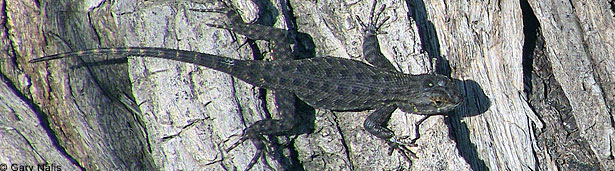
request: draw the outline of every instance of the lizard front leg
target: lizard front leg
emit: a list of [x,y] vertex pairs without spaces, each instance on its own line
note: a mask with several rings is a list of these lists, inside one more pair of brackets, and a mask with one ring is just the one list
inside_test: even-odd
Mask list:
[[412,161],[408,154],[413,158],[417,158],[416,154],[407,148],[406,146],[416,146],[413,142],[417,139],[414,139],[410,142],[403,141],[409,137],[405,136],[397,136],[393,131],[386,127],[394,110],[397,109],[397,105],[387,105],[377,109],[372,113],[368,116],[363,125],[365,130],[371,134],[377,137],[386,141],[391,147],[389,154],[395,149],[399,149],[401,153],[408,161],[412,162]]
[[376,1],[373,3],[372,10],[370,16],[369,23],[365,24],[357,15],[356,17],[362,27],[364,31],[363,50],[363,55],[366,61],[374,66],[393,71],[396,71],[396,68],[394,66],[381,52],[377,36],[379,34],[379,30],[383,25],[389,18],[388,16],[379,23],[380,16],[384,10],[386,6],[383,5],[377,12],[375,11]]
[[[411,162],[410,158],[406,154],[410,154],[413,158],[417,158],[415,153],[406,148],[405,146],[416,146],[415,142],[420,138],[419,125],[432,115],[426,116],[415,123],[415,138],[407,142],[401,142],[401,140],[405,140],[408,136],[396,136],[393,131],[392,131],[386,127],[392,113],[397,107],[396,105],[388,105],[377,109],[364,121],[364,127],[368,132],[377,137],[387,141],[391,145],[391,149],[399,149],[402,155]],[[369,21],[369,23],[364,23],[357,15],[356,17],[359,23],[363,28],[364,32],[363,51],[363,55],[366,61],[374,66],[386,69],[394,72],[398,72],[392,63],[381,52],[377,36],[379,34],[379,30],[389,18],[387,15],[381,22],[380,17],[386,6],[384,5],[376,12],[376,7],[377,1],[375,0],[372,6]]]

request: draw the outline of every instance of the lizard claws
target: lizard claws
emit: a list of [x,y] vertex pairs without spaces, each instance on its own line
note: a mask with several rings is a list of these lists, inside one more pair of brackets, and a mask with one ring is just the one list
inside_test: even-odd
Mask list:
[[231,2],[223,1],[222,2],[222,7],[220,8],[206,9],[190,9],[191,11],[202,12],[210,12],[222,14],[226,15],[226,17],[232,21],[229,25],[228,23],[222,24],[216,24],[206,23],[205,25],[212,27],[223,29],[226,29],[232,31],[232,26],[231,26],[234,22],[239,23],[243,23],[243,21],[239,15],[237,11],[231,4]]
[[[233,143],[230,147],[226,148],[224,151],[228,153],[228,152],[232,150],[250,138],[248,138],[244,135],[246,135],[246,131],[245,130],[239,135],[240,137],[240,138],[237,142]],[[235,135],[231,135],[231,137],[238,136],[238,134],[233,134]],[[226,140],[225,139],[224,143],[228,142],[230,139],[230,138]]]
[[415,144],[416,138],[412,139],[409,141],[406,140],[411,136],[394,136],[388,140],[390,146],[389,151],[389,155],[391,155],[394,150],[397,149],[403,157],[411,163],[412,163],[412,158],[418,158],[415,152],[414,152],[407,147],[417,147],[417,144]]
[[[230,11],[232,10],[232,8],[230,4],[232,2],[228,2],[223,0],[219,2],[221,2],[223,7],[222,8],[206,9],[195,9],[193,8],[189,9],[189,10],[197,12],[209,12],[225,14]],[[205,4],[203,3],[196,2],[194,3],[201,4]]]
[[[396,149],[400,150],[400,152],[408,161],[413,162],[409,159],[411,157],[416,158],[418,158],[414,152],[407,148],[410,147],[417,147],[416,141],[420,138],[419,126],[427,119],[432,115],[428,115],[421,119],[417,122],[415,124],[415,129],[416,137],[410,139],[409,140],[410,136],[394,136],[392,137],[388,140],[391,147],[389,150],[389,154],[392,154],[393,150]],[[409,157],[408,154],[409,154],[411,156]]]
[[388,140],[392,143],[413,147],[415,147],[417,146],[416,143],[415,143],[418,138],[410,139],[409,141],[407,140],[411,137],[409,136],[394,136]]
[[[264,159],[265,152],[264,149],[265,149],[264,138],[262,135],[256,135],[251,133],[246,129],[240,134],[241,138],[236,142],[234,143],[229,147],[225,149],[225,152],[229,152],[247,140],[251,140],[255,146],[256,150],[255,154],[254,155],[248,164],[245,169],[245,171],[249,170],[257,163],[258,159]],[[237,134],[236,134],[232,136],[237,136]]]
[[224,8],[212,9],[196,9],[192,8],[188,10],[191,10],[189,11],[202,12],[208,12],[219,13],[224,14],[229,11],[227,10],[229,9]]
[[217,24],[205,23],[205,25],[212,27],[213,27],[221,29],[231,30],[232,31],[226,24]]
[[412,163],[412,158],[418,159],[417,154],[412,151],[405,145],[404,145],[391,142],[389,144],[390,146],[389,151],[389,155],[391,155],[394,150],[397,149],[404,158],[411,163]]
[[390,16],[386,16],[383,20],[379,22],[380,18],[381,15],[386,7],[386,5],[382,5],[378,11],[377,13],[375,9],[377,1],[375,1],[372,5],[372,10],[369,18],[370,22],[367,24],[362,21],[358,15],[355,15],[356,19],[357,19],[359,24],[363,29],[367,35],[382,34],[387,34],[387,32],[385,32],[379,31],[382,26],[390,19]]

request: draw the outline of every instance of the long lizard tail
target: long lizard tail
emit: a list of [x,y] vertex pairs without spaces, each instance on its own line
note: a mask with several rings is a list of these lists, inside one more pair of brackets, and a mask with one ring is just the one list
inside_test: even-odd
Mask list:
[[28,62],[32,63],[57,59],[93,55],[112,55],[135,56],[151,57],[167,59],[191,63],[203,66],[227,73],[232,75],[241,77],[241,69],[245,70],[245,66],[247,65],[248,61],[233,59],[209,54],[190,51],[163,48],[147,47],[126,47],[124,48],[106,48],[94,49],[64,53],[56,54],[33,59]]

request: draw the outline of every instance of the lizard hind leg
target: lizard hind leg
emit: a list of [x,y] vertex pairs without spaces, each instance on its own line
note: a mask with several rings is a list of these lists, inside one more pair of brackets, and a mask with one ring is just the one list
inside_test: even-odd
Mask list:
[[[284,119],[266,119],[260,120],[254,123],[244,130],[241,135],[240,139],[229,147],[225,149],[227,153],[234,149],[244,142],[250,140],[254,146],[256,150],[254,155],[247,166],[246,166],[245,170],[250,170],[258,161],[258,159],[262,159],[265,161],[263,163],[267,163],[265,156],[265,152],[267,151],[266,144],[273,144],[265,139],[264,135],[284,135],[295,126],[295,121],[289,120]],[[270,167],[270,166],[266,164],[263,166]]]
[[230,2],[223,1],[223,7],[218,9],[214,9],[194,10],[192,11],[223,13],[230,20],[226,23],[222,24],[213,24],[209,23],[205,25],[213,27],[224,29],[231,31],[235,33],[243,35],[250,39],[255,40],[264,40],[269,41],[272,45],[272,51],[274,59],[283,58],[290,58],[292,51],[290,47],[290,39],[288,35],[288,30],[263,25],[255,23],[249,23],[245,22],[239,14],[237,9],[232,6]]
[[218,24],[208,23],[206,25],[213,27],[229,30],[245,36],[251,39],[255,40],[259,40],[278,41],[287,39],[287,30],[259,24],[253,23],[249,23],[245,22],[239,14],[237,9],[232,6],[230,2],[222,1],[222,7],[215,9],[191,9],[189,10],[200,12],[211,12],[224,14],[229,20],[228,22],[222,24]]
[[[288,135],[297,123],[296,119],[295,98],[292,92],[281,90],[275,90],[275,101],[278,108],[278,112],[281,116],[281,119],[265,119],[257,121],[244,130],[239,141],[238,141],[225,150],[228,152],[249,139],[256,147],[256,152],[246,168],[246,171],[250,169],[261,159],[266,160],[265,153],[269,149],[266,145],[274,144],[274,137],[268,135]],[[287,30],[272,27],[253,23],[246,23],[239,14],[237,9],[230,4],[232,3],[222,0],[222,8],[201,10],[192,10],[202,12],[212,12],[225,14],[229,21],[222,24],[206,24],[209,26],[228,30],[235,33],[243,35],[252,40],[264,40],[269,41],[272,45],[272,54],[274,59],[292,60],[292,56]],[[270,142],[267,143],[265,136],[269,136]],[[275,156],[277,152],[275,145],[273,151]],[[265,160],[264,162],[266,167],[270,167]],[[292,163],[284,163],[287,165],[292,165]]]

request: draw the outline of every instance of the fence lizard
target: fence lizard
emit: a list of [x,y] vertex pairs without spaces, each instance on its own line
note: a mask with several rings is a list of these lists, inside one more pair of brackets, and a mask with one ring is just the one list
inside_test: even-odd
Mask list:
[[[240,60],[209,54],[183,50],[149,47],[104,48],[56,54],[30,60],[31,63],[71,57],[94,55],[113,55],[155,57],[185,62],[203,66],[226,73],[253,85],[285,94],[294,94],[300,99],[309,105],[315,108],[344,111],[368,110],[375,109],[364,122],[364,127],[369,133],[388,142],[395,149],[400,150],[402,155],[408,159],[407,153],[416,157],[406,146],[411,145],[418,139],[418,126],[416,127],[417,137],[407,142],[408,136],[399,136],[386,127],[393,111],[398,108],[405,112],[426,115],[419,123],[425,120],[429,116],[450,111],[460,104],[463,98],[448,77],[436,74],[425,74],[415,75],[400,73],[381,53],[377,37],[378,30],[388,18],[379,24],[377,23],[384,6],[376,13],[374,2],[369,24],[365,24],[357,17],[364,30],[363,55],[369,64],[354,60],[331,57],[321,57],[297,60],[277,60],[269,61],[247,60]],[[283,58],[290,58],[291,53],[286,30],[255,24],[245,23],[234,9],[228,7],[217,11],[225,13],[231,23],[221,25],[209,24],[211,26],[228,29],[254,40],[269,40],[274,46],[274,57]],[[259,157],[263,155],[264,141],[263,135],[282,135],[295,126],[294,112],[281,110],[283,119],[264,119],[253,124],[246,129],[240,141],[230,147],[229,150],[246,140],[252,140],[257,149],[257,153],[248,165],[246,170],[251,168]]]

